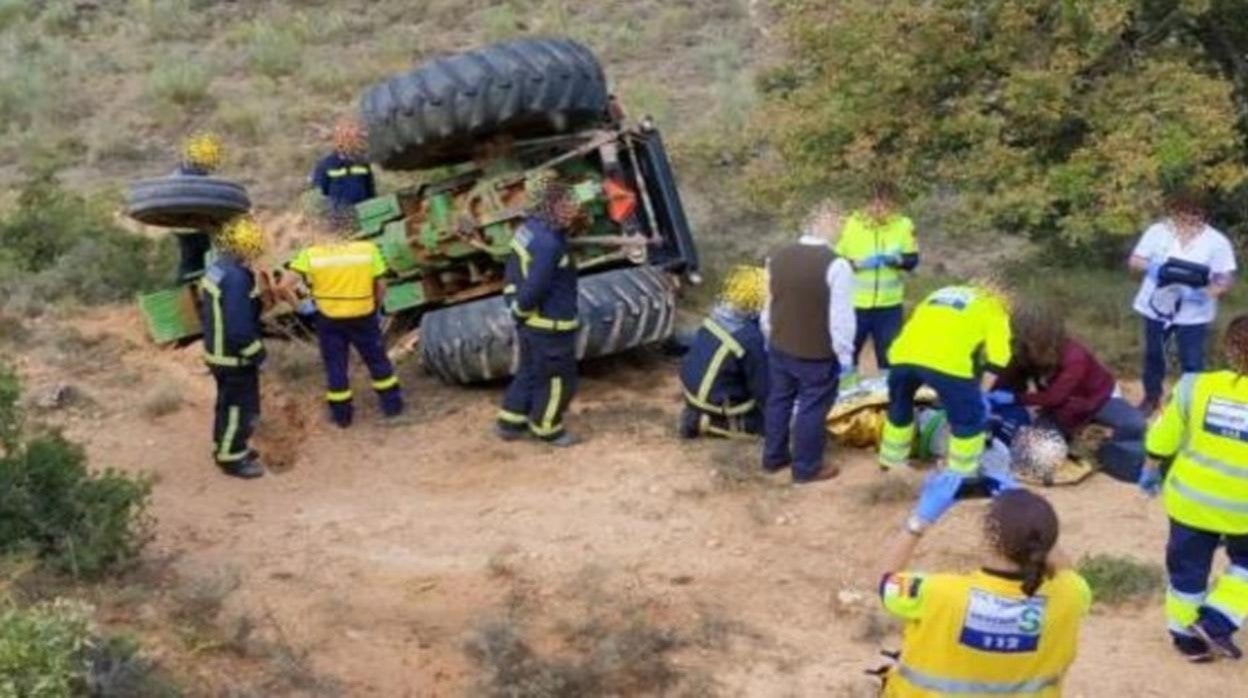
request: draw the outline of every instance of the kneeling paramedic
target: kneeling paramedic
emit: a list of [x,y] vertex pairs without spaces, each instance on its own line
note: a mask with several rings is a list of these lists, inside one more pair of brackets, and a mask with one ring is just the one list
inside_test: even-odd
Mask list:
[[204,359],[215,380],[217,391],[213,426],[214,456],[217,464],[228,475],[248,479],[261,477],[265,472],[248,443],[260,415],[259,367],[266,357],[260,329],[261,301],[255,275],[250,266],[264,251],[263,231],[250,218],[240,217],[226,224],[216,237],[215,241],[219,254],[200,280],[200,315],[203,333]]
[[350,347],[354,347],[366,364],[385,417],[394,417],[402,413],[404,405],[397,376],[383,344],[379,310],[384,291],[380,278],[387,269],[378,246],[368,241],[333,241],[323,244],[317,244],[301,250],[288,266],[303,276],[316,307],[315,325],[327,381],[326,397],[331,418],[339,427],[348,428],[353,420],[353,399],[348,370]]
[[763,269],[743,266],[734,269],[726,279],[719,301],[696,335],[692,345],[681,364],[680,375],[685,397],[685,407],[680,418],[679,434],[686,439],[708,434],[725,437],[759,435],[763,432],[763,408],[767,395],[768,361],[764,338],[759,325],[759,317],[766,294],[766,277]]
[[[1231,638],[1248,617],[1248,428],[1248,314],[1233,319],[1222,342],[1229,370],[1184,375],[1157,422],[1149,430],[1145,441],[1149,460],[1140,477],[1140,487],[1151,496],[1161,491],[1171,526],[1165,559],[1170,582],[1164,609],[1176,649],[1193,661],[1204,661],[1221,656],[1237,659],[1243,655]],[[1214,554],[1224,545],[1230,565],[1210,583]],[[1164,477],[1159,462],[1170,463]]]
[[963,476],[975,476],[979,470],[979,460],[986,443],[985,434],[990,408],[986,395],[996,376],[1011,361],[1011,334],[1008,298],[987,283],[947,287],[931,294],[917,306],[890,350],[889,406],[879,454],[879,463],[885,470],[906,465],[915,433],[914,397],[921,386],[927,385],[934,389],[947,415],[952,434],[945,466],[950,470]]
[[505,268],[506,285],[504,294],[516,324],[519,360],[515,375],[504,395],[496,427],[497,435],[508,441],[529,434],[554,446],[572,446],[578,441],[564,429],[563,416],[577,389],[578,274],[576,266],[568,252],[567,237],[582,229],[586,222],[586,215],[571,187],[555,178],[554,173],[545,172],[534,175],[525,183],[531,209],[512,241],[512,251]]

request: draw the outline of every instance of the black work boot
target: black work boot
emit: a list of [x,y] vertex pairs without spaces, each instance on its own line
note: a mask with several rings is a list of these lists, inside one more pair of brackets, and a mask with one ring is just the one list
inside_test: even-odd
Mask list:
[[249,456],[243,460],[231,463],[221,464],[222,471],[227,475],[242,479],[253,479],[261,477],[265,474],[265,469],[254,457]]
[[699,413],[690,407],[687,406],[683,408],[679,418],[678,427],[678,435],[684,439],[696,439],[700,434],[700,421],[701,417]]
[[1234,642],[1231,635],[1219,634],[1214,635],[1206,620],[1203,618],[1192,625],[1190,629],[1195,635],[1206,643],[1212,653],[1216,656],[1237,660],[1243,658],[1243,652]]

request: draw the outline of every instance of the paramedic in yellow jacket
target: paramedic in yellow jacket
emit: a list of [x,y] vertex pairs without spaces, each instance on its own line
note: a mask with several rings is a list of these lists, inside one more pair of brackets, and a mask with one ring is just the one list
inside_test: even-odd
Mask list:
[[965,476],[974,476],[978,471],[979,458],[985,446],[985,435],[990,406],[986,396],[998,375],[1011,361],[1011,339],[1009,301],[1006,295],[991,282],[985,281],[974,284],[941,288],[918,304],[890,349],[889,406],[879,454],[879,463],[886,469],[906,465],[915,435],[914,397],[921,386],[928,385],[935,391],[946,412],[951,432],[946,468]]
[[327,401],[331,418],[341,428],[349,427],[353,420],[353,399],[348,370],[350,347],[354,346],[367,366],[384,415],[392,418],[403,412],[403,402],[395,370],[384,348],[379,315],[384,290],[380,279],[386,270],[386,264],[377,246],[371,242],[345,240],[313,245],[300,251],[288,266],[302,275],[311,293],[316,313],[314,320],[327,379]]
[[868,339],[872,339],[876,365],[883,371],[889,370],[888,350],[902,327],[905,287],[904,274],[913,271],[919,265],[919,254],[912,220],[896,210],[897,189],[889,182],[875,183],[872,199],[866,207],[851,214],[846,220],[835,249],[837,254],[851,262],[855,273],[854,307],[857,321],[854,345],[854,362],[858,364],[861,351]]
[[1061,697],[1064,677],[1075,658],[1081,621],[1088,613],[1093,598],[1088,584],[1056,547],[1060,526],[1054,509],[1045,498],[1022,489],[1005,490],[994,498],[984,519],[985,552],[981,568],[975,572],[926,574],[906,571],[922,535],[952,506],[962,479],[954,473],[946,471],[928,478],[913,514],[888,547],[879,591],[886,611],[903,621],[902,645],[897,664],[885,675],[885,698],[928,698],[981,695],[1046,698]]
[[[1158,421],[1153,424],[1146,437],[1146,449],[1150,458],[1140,477],[1140,485],[1150,496],[1161,492],[1170,523],[1166,560],[1169,582],[1165,608],[1169,628],[1177,650],[1196,662],[1222,657],[1238,659],[1243,655],[1232,639],[1248,615],[1248,314],[1233,319],[1224,335],[1223,348],[1230,369],[1183,376]],[[1230,564],[1210,583],[1213,559],[1219,547],[1224,547]],[[1164,478],[1159,462],[1169,463]]]

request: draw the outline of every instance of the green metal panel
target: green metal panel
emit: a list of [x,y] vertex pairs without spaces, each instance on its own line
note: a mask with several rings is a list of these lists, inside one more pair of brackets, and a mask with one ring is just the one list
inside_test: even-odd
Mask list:
[[383,305],[386,313],[391,314],[417,307],[425,303],[425,295],[422,284],[418,281],[404,283],[387,286]]
[[387,224],[378,243],[389,268],[394,272],[401,274],[417,268],[417,261],[413,255],[408,238],[407,229],[405,221],[399,220]]
[[164,290],[146,294],[140,294],[137,298],[140,310],[147,324],[149,335],[155,343],[163,344],[201,335],[201,328],[195,303],[193,286],[183,286],[177,288]]
[[381,233],[386,224],[402,217],[403,213],[397,195],[392,194],[367,200],[356,205],[356,214],[360,231],[366,236],[372,236]]

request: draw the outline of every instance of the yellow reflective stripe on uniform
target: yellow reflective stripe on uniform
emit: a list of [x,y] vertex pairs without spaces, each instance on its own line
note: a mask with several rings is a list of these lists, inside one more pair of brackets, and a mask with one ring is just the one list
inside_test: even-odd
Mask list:
[[213,348],[210,354],[225,359],[224,342],[224,320],[219,287],[212,281],[205,278],[200,283],[201,289],[208,293],[212,298],[213,336]]
[[517,290],[515,284],[508,284],[503,287],[502,292],[505,294],[514,294]]
[[371,253],[342,253],[311,256],[309,260],[309,269],[333,268],[345,266],[364,265],[371,265],[374,258]]
[[229,449],[238,432],[240,409],[236,406],[230,406],[227,411],[227,424],[220,442],[218,445],[217,460],[225,462],[235,459],[236,454],[232,454]]
[[563,384],[562,378],[558,376],[553,376],[550,380],[550,392],[540,427],[541,432],[546,435],[553,433],[559,429],[555,421],[562,398]]
[[370,168],[366,166],[361,166],[357,165],[353,166],[349,169],[351,175],[364,175],[370,173]]
[[517,306],[513,303],[513,310],[519,315],[525,318],[525,325],[537,329],[554,331],[559,332],[575,330],[579,328],[579,319],[567,320],[556,320],[537,315],[532,312],[526,314],[519,310]]
[[334,178],[346,176],[348,173],[348,168],[342,167],[344,168],[336,168],[328,170],[326,174],[330,177]]
[[520,263],[522,276],[527,278],[531,264],[532,258],[528,250],[513,237],[510,247],[517,256]]
[[1182,635],[1191,635],[1190,626],[1198,619],[1199,609],[1204,603],[1206,595],[1204,592],[1196,593],[1190,593],[1179,591],[1171,586],[1167,590],[1164,605],[1164,611],[1168,626],[1171,631]]
[[1217,611],[1232,621],[1236,627],[1242,626],[1248,614],[1248,571],[1232,565],[1215,583],[1204,605],[1209,608]]
[[1198,503],[1223,511],[1239,514],[1248,514],[1248,501],[1233,501],[1206,494],[1187,485],[1176,477],[1176,473],[1172,470],[1167,479],[1168,485],[1174,493]]
[[979,458],[984,448],[984,434],[977,434],[971,437],[964,438],[951,435],[949,442],[949,451],[947,455],[947,469],[962,474],[969,474],[975,472],[979,464]]
[[500,410],[497,416],[498,420],[506,423],[515,424],[526,424],[528,421],[527,415],[517,413],[504,410]]
[[886,421],[883,431],[878,458],[878,462],[887,468],[898,467],[907,466],[916,428],[913,423],[906,426],[898,426]]
[[743,346],[725,329],[717,323],[710,319],[708,319],[703,323],[703,327],[712,333],[720,341],[722,345],[728,347],[733,354],[740,358],[744,357],[746,352]]
[[745,349],[728,331],[711,319],[707,319],[702,326],[718,339],[720,345],[713,355],[704,373],[693,403],[700,408],[709,405],[709,396],[715,382],[721,373],[723,363],[730,353],[741,359],[745,354]]
[[757,403],[752,399],[737,405],[714,405],[688,391],[684,391],[685,400],[699,410],[708,413],[728,417],[740,416],[748,413],[755,409]]
[[565,254],[560,260],[558,264],[559,267],[564,268],[569,266],[571,262],[569,256]]
[[203,356],[203,360],[210,365],[225,367],[239,367],[247,365],[245,361],[237,357],[225,356],[214,354],[210,352],[204,352]]
[[399,384],[397,376],[393,375],[390,377],[378,380],[374,380],[372,383],[372,387],[377,391],[384,391],[395,387]]
[[326,399],[330,402],[344,402],[352,400],[353,395],[351,389],[335,391],[326,391]]
[[263,348],[263,344],[261,340],[257,339],[250,343],[239,352],[240,356],[245,357],[251,357],[260,352]]
[[1060,684],[1060,677],[1050,677],[1008,682],[971,681],[946,678],[923,673],[903,663],[898,666],[897,671],[906,681],[920,688],[944,695],[1015,695],[1038,694]]

